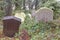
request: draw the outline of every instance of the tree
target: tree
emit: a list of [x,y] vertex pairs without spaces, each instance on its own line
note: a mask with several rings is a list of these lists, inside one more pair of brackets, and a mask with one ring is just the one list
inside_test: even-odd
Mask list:
[[23,9],[25,9],[25,0],[23,0]]
[[6,4],[4,8],[5,12],[6,15],[4,16],[11,16],[12,12],[12,0],[5,0]]
[[38,7],[38,3],[39,4],[38,0],[35,0],[35,9],[39,8]]

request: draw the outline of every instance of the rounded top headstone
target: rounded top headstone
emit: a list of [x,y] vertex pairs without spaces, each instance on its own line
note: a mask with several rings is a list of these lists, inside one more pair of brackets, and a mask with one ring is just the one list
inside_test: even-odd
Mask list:
[[26,16],[24,12],[19,12],[21,13],[17,12],[15,15],[15,17],[20,18],[22,23],[23,22],[24,22]]
[[40,11],[48,11],[54,13],[52,12],[54,11],[49,8],[45,7],[41,7],[40,9],[35,12],[38,13]]
[[45,21],[46,22],[54,20],[53,19],[53,10],[50,10],[52,9],[45,7],[44,7],[40,8],[40,9],[36,11],[35,16],[36,21],[39,21],[37,22],[41,21]]

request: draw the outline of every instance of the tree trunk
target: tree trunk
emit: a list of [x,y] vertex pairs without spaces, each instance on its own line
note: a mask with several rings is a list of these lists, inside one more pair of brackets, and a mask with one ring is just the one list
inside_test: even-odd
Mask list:
[[5,0],[6,4],[4,10],[5,8],[5,13],[6,15],[4,16],[11,16],[12,14],[12,0]]
[[[16,1],[15,5],[17,8],[19,6],[17,2]],[[14,0],[17,1],[19,0]]]
[[35,8],[37,11],[38,5],[38,0],[35,0]]
[[23,9],[25,9],[25,0],[23,0]]

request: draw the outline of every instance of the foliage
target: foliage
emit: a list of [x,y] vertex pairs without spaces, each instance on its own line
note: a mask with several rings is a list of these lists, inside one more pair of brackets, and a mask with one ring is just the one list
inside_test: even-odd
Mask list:
[[[27,29],[30,36],[31,36],[31,40],[45,40],[43,39],[47,40],[49,38],[46,36],[51,36],[49,34],[53,33],[51,34],[53,35],[54,33],[58,33],[57,30],[59,30],[55,28],[59,26],[56,26],[54,23],[50,22],[46,23],[41,21],[42,22],[37,23],[34,19],[30,19],[28,15],[27,16],[25,22],[21,24],[20,29],[20,30]],[[56,36],[57,39],[54,38],[56,37],[52,38],[50,39],[56,39],[54,40],[58,40],[58,36],[57,38]],[[52,31],[56,30],[55,31],[55,32]]]
[[60,16],[60,2],[52,1],[48,1],[44,4],[42,5],[46,7],[47,7],[53,10],[54,12],[54,19],[58,19]]
[[5,14],[4,13],[1,9],[0,11],[0,21],[4,16]]
[[54,19],[58,19],[60,16],[60,2],[58,2],[54,0],[47,0],[49,1],[45,0],[45,2],[43,3],[41,2],[37,5],[39,5],[38,9],[42,7],[47,7],[53,10],[54,14]]

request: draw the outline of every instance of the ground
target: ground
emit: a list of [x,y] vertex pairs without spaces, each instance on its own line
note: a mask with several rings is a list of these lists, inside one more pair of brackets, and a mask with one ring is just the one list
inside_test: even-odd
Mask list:
[[[34,40],[35,37],[35,40],[60,40],[60,29],[58,28],[53,31],[51,30],[48,30],[43,33],[38,34],[34,36],[31,40],[33,39]],[[3,30],[1,25],[0,28],[0,40],[19,40],[19,37],[14,37],[10,38],[3,35]]]

